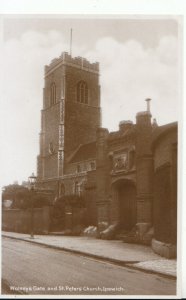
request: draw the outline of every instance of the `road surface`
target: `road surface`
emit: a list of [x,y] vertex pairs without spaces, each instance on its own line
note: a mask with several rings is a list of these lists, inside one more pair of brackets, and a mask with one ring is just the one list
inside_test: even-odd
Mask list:
[[37,295],[43,294],[52,295],[141,295],[175,295],[176,291],[176,280],[163,277],[153,274],[148,274],[140,271],[118,266],[107,262],[100,261],[82,256],[22,241],[8,238],[2,238],[2,277],[3,281],[2,288],[2,293],[7,294],[7,286],[9,286],[11,293],[17,294],[24,293],[22,294]]

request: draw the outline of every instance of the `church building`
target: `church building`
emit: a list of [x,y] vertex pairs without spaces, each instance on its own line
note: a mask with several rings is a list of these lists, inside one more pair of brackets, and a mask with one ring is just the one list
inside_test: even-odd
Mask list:
[[43,107],[41,112],[40,152],[37,161],[37,168],[38,188],[53,190],[55,197],[62,197],[66,195],[83,195],[86,201],[86,210],[90,225],[97,226],[101,238],[112,238],[122,233],[127,238],[131,238],[135,241],[143,243],[150,241],[155,252],[167,257],[176,257],[177,211],[177,123],[173,123],[162,126],[158,126],[154,118],[153,122],[150,110],[150,99],[146,99],[147,105],[146,111],[137,112],[135,124],[131,120],[120,121],[118,131],[111,132],[101,126],[100,88],[99,81],[99,63],[91,63],[84,58],[72,56],[65,52],[60,57],[53,60],[45,69],[45,83],[43,91]]

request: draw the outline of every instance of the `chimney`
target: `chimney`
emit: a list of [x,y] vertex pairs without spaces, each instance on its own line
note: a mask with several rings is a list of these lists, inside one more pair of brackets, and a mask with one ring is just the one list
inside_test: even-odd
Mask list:
[[150,125],[151,127],[151,118],[152,116],[150,110],[150,103],[151,99],[149,98],[148,97],[145,101],[147,102],[147,109],[146,111],[138,112],[136,116],[136,122],[137,126],[139,124],[143,125],[142,124]]
[[151,99],[149,98],[148,97],[145,101],[147,102],[147,112],[151,113],[150,112],[150,103]]

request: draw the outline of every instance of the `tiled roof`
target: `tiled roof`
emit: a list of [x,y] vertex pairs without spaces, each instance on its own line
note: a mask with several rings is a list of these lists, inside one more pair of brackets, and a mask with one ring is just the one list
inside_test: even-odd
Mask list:
[[79,147],[72,157],[71,156],[70,163],[78,162],[90,159],[95,159],[96,157],[96,141],[89,143],[80,145]]

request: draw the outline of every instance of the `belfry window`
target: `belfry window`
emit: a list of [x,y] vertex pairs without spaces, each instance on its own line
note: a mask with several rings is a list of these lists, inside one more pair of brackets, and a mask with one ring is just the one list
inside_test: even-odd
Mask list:
[[84,81],[80,81],[77,85],[77,102],[84,103],[84,104],[88,104],[88,87],[86,82]]
[[54,82],[53,82],[50,87],[50,104],[51,106],[55,104],[56,102],[56,86]]

